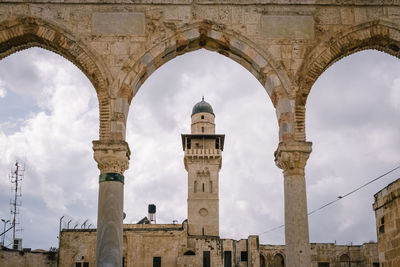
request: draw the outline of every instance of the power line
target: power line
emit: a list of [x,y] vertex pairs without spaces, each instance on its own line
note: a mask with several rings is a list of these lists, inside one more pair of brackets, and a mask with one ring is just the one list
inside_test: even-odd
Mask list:
[[[400,169],[400,165],[383,174],[360,186],[353,190],[347,193],[342,196],[338,196],[337,199],[331,201],[327,203],[316,209],[315,209],[308,213],[308,216],[312,215],[312,214],[325,208],[335,203],[352,194],[358,191],[372,183],[395,171],[395,170]],[[263,235],[268,233],[279,229],[284,227],[285,226],[283,223],[282,225],[272,228],[266,231],[259,234],[259,235]]]

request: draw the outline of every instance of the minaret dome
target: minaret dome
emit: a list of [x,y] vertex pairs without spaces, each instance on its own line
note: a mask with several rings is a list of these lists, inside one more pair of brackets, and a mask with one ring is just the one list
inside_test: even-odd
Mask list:
[[204,96],[201,101],[195,104],[192,110],[191,121],[191,133],[194,134],[215,134],[215,115],[212,107],[208,102],[204,101]]

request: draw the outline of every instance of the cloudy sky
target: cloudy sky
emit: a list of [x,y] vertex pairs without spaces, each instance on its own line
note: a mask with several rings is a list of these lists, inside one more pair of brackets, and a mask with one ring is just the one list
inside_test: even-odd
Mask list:
[[[187,217],[187,174],[184,168],[180,134],[190,132],[190,116],[192,107],[204,96],[214,109],[218,133],[226,134],[223,166],[220,175],[220,235],[225,238],[241,239],[251,234],[261,234],[283,223],[283,177],[280,170],[274,165],[273,153],[278,143],[278,130],[274,109],[265,90],[251,74],[238,64],[216,53],[200,50],[174,59],[155,72],[145,83],[132,102],[127,127],[127,140],[132,151],[130,168],[125,174],[125,223],[134,223],[147,215],[147,204],[157,204],[157,223],[170,223],[174,220],[181,222]],[[46,248],[57,245],[59,217],[65,215],[71,226],[79,227],[86,220],[95,225],[97,211],[98,171],[93,156],[91,141],[98,139],[98,105],[94,89],[82,72],[69,62],[56,54],[37,48],[32,48],[12,55],[0,61],[0,218],[11,219],[9,202],[12,194],[8,176],[15,159],[25,163],[25,175],[22,185],[22,206],[20,210],[20,225],[24,230],[17,235],[23,238],[23,247]],[[364,51],[339,61],[327,70],[314,85],[307,103],[307,139],[313,142],[313,150],[306,168],[308,207],[311,211],[365,183],[400,164],[400,60],[376,51]],[[336,242],[340,244],[359,244],[376,239],[374,214],[371,207],[375,193],[400,176],[399,170],[309,217],[311,242]],[[261,243],[284,244],[284,230],[280,229],[260,235]],[[6,245],[11,243],[11,235],[7,235]]]

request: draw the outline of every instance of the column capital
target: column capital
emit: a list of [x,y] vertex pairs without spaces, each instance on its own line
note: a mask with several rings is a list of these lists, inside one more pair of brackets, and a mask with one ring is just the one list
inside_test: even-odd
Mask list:
[[101,174],[118,174],[123,175],[124,171],[129,168],[129,161],[131,153],[127,142],[123,141],[116,141],[112,140],[102,141],[97,141],[93,141],[94,158],[98,165]]
[[275,163],[278,167],[282,169],[284,174],[295,175],[304,175],[304,170],[307,161],[312,150],[312,142],[296,141],[289,142],[280,142],[277,149],[274,154],[275,158]]

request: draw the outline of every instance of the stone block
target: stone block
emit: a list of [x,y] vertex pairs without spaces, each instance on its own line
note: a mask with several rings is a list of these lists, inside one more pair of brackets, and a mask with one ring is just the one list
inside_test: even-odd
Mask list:
[[138,12],[95,12],[92,16],[92,33],[102,35],[122,35],[126,36],[145,35],[145,17],[144,13]]
[[345,7],[347,8],[341,8],[340,11],[341,20],[342,24],[347,24],[349,25],[354,24],[354,20],[355,20],[354,16],[354,12],[353,8]]
[[312,16],[290,16],[264,15],[261,19],[261,33],[265,35],[268,38],[285,38],[306,39],[310,39],[314,38],[314,20]]

